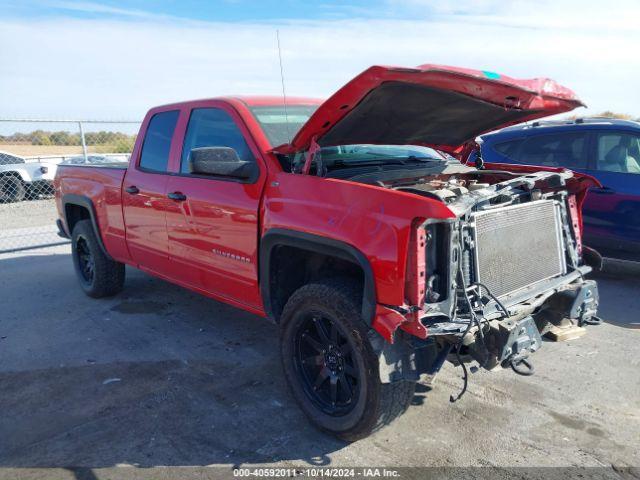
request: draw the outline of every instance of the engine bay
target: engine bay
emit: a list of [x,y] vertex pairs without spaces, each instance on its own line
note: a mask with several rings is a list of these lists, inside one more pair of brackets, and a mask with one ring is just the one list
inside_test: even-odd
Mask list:
[[479,183],[476,179],[470,180],[459,179],[455,177],[451,177],[446,179],[437,179],[429,180],[425,182],[409,186],[404,186],[392,187],[394,190],[403,191],[429,197],[434,197],[441,200],[445,203],[449,203],[472,191],[480,190],[489,187],[490,183]]
[[403,179],[395,172],[381,172],[373,178],[370,174],[353,176],[350,180],[373,184],[388,189],[412,194],[437,200],[445,204],[458,216],[474,211],[546,199],[553,197],[559,199],[567,195],[566,182],[573,177],[572,171],[552,172],[519,173],[500,170],[480,170],[465,166],[459,165],[439,173],[429,175],[411,176],[406,171]]
[[424,223],[426,246],[425,294],[420,305],[421,322],[432,336],[439,337],[449,345],[463,345],[456,352],[475,358],[484,368],[493,369],[496,365],[518,362],[541,346],[540,333],[550,321],[558,322],[567,312],[553,313],[544,304],[557,298],[572,302],[582,289],[581,278],[589,269],[581,263],[579,237],[571,212],[572,197],[566,183],[574,176],[571,171],[525,173],[470,169],[463,172],[377,182],[378,186],[443,202],[457,217],[446,221],[428,220]]

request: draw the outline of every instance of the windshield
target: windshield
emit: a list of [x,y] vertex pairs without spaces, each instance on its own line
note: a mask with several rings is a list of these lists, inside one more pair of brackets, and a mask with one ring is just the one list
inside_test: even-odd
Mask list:
[[297,132],[307,121],[313,113],[318,107],[318,105],[288,105],[285,112],[284,106],[260,106],[248,107],[258,122],[273,147],[288,143]]
[[[353,164],[365,162],[397,163],[400,159],[422,161],[436,160],[441,161],[448,159],[443,154],[429,147],[410,145],[389,145],[357,144],[353,145],[331,146],[321,148],[320,155],[323,162],[330,166]],[[307,121],[316,109],[318,105],[293,105],[287,106],[286,113],[284,106],[260,106],[248,107],[260,125],[273,147],[288,143],[297,132]],[[299,162],[302,154],[299,153],[294,163]]]

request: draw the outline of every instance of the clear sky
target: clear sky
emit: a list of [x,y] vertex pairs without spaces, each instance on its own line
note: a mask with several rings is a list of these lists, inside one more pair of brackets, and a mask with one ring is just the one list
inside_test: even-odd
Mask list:
[[287,94],[326,97],[357,73],[373,64],[413,66],[425,63],[437,63],[497,71],[515,77],[549,76],[575,90],[589,107],[577,113],[588,115],[608,109],[640,117],[640,0],[597,1],[593,0],[443,0],[297,1],[194,0],[136,1],[4,0],[0,3],[0,117],[27,117],[139,119],[150,106],[179,100],[229,94],[281,94],[275,31],[280,30]]

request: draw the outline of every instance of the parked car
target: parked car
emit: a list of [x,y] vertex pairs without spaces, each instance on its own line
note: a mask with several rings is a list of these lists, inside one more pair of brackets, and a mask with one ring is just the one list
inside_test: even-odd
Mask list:
[[585,118],[566,121],[544,121],[510,127],[482,136],[480,140],[482,158],[487,163],[513,163],[567,168],[588,174],[598,179],[602,185],[591,188],[583,207],[584,229],[584,241],[607,257],[638,262],[640,258],[640,122],[603,118]]
[[36,198],[41,195],[53,195],[53,186],[52,182],[57,168],[54,163],[27,162],[23,157],[9,153],[0,151],[0,203],[5,203],[22,201],[26,198]]
[[512,166],[501,171],[477,170],[437,151],[461,152],[481,133],[506,125],[571,110],[582,104],[571,91],[549,80],[520,80],[479,71],[428,65],[415,68],[369,67],[326,101],[287,98],[286,109],[277,97],[227,97],[171,104],[151,109],[145,117],[128,166],[122,168],[62,165],[55,180],[60,233],[72,239],[72,258],[81,288],[92,298],[114,295],[123,288],[126,264],[195,291],[273,320],[281,328],[280,349],[284,373],[294,398],[314,424],[347,440],[360,439],[404,412],[412,399],[420,375],[437,372],[447,358],[463,367],[474,358],[483,368],[510,367],[521,374],[532,373],[527,356],[542,347],[541,334],[553,325],[593,320],[598,302],[596,283],[584,277],[592,269],[581,259],[580,208],[587,188],[598,183],[590,177],[543,167]]

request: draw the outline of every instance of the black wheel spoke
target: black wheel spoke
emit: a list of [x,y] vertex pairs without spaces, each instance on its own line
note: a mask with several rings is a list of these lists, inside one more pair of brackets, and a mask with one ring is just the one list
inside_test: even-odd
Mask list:
[[329,369],[325,367],[324,367],[320,369],[320,370],[314,384],[314,389],[319,389],[329,376],[330,374]]
[[348,381],[346,377],[344,372],[341,372],[338,378],[341,387],[345,393],[345,396],[348,402],[350,402],[353,396],[353,392],[351,386]]
[[313,355],[308,357],[307,357],[302,361],[307,365],[313,365],[318,366],[323,365],[324,357],[321,355]]
[[330,398],[333,405],[335,405],[337,401],[337,388],[338,378],[336,374],[330,376]]
[[331,326],[330,333],[331,343],[335,345],[339,344],[338,343],[338,339],[339,333],[338,335],[338,330],[335,324],[332,323]]
[[303,341],[305,342],[317,351],[321,352],[325,349],[325,345],[319,342],[311,336],[310,335],[305,333],[302,336]]
[[329,336],[326,330],[326,328],[322,320],[323,319],[315,318],[314,317],[313,321],[321,341],[325,344],[329,344],[330,342]]
[[358,379],[358,374],[357,369],[352,366],[348,364],[344,364],[344,374],[356,379]]

